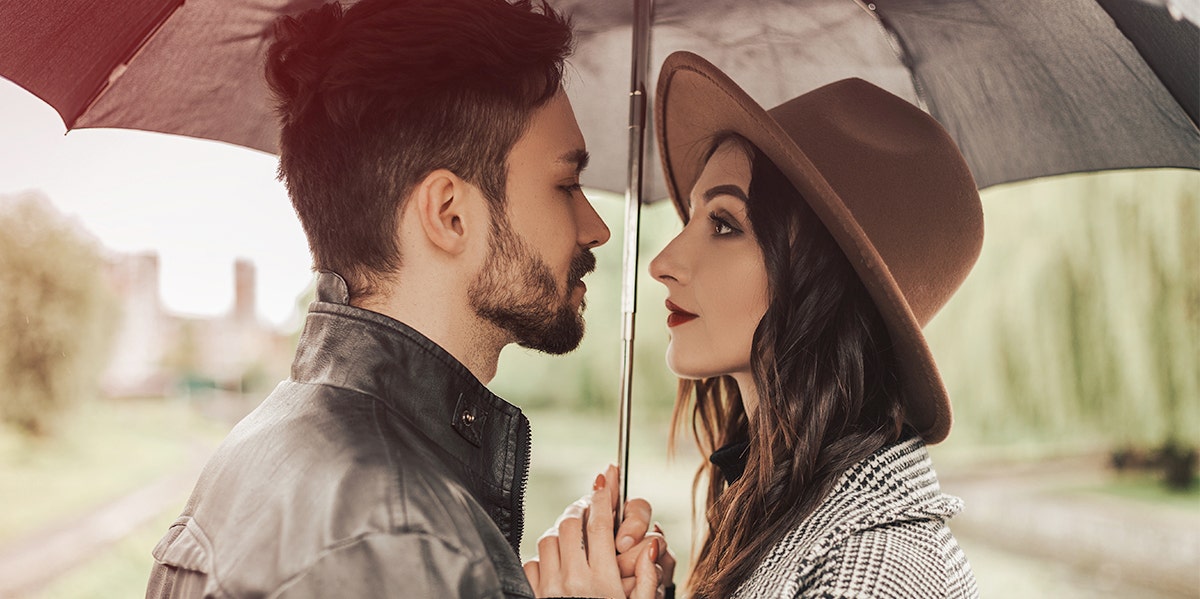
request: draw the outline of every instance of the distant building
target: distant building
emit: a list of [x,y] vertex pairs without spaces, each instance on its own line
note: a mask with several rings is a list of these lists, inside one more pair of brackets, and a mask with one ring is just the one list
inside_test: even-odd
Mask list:
[[121,305],[122,319],[117,329],[110,361],[101,381],[102,392],[109,397],[174,395],[208,387],[232,391],[253,391],[260,387],[269,387],[287,375],[293,351],[292,335],[277,330],[260,321],[256,314],[255,268],[252,262],[238,259],[234,266],[235,295],[232,309],[225,315],[209,318],[176,315],[165,311],[160,298],[159,263],[157,253],[119,254],[109,260],[108,275]]

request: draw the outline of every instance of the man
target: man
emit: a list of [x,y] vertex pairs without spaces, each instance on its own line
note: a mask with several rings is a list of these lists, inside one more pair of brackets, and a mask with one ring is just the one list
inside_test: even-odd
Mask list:
[[[530,425],[521,411],[486,390],[502,348],[511,342],[557,355],[575,349],[583,335],[584,276],[595,267],[591,249],[608,241],[609,231],[578,188],[588,155],[569,102],[561,88],[562,63],[572,44],[569,24],[547,7],[503,0],[364,0],[345,11],[335,3],[280,22],[267,59],[267,78],[277,98],[282,126],[280,170],[307,236],[318,276],[316,301],[311,305],[290,377],[232,431],[206,467],[183,513],[156,547],[147,597],[533,597],[518,558],[530,445]],[[616,571],[609,543],[607,561],[576,581],[606,578],[606,586],[567,585],[573,593],[600,594],[611,590]],[[652,557],[638,561],[637,595],[655,592]],[[612,540],[612,526],[600,519],[601,537],[587,536],[595,544]],[[644,535],[648,515],[623,534]]]

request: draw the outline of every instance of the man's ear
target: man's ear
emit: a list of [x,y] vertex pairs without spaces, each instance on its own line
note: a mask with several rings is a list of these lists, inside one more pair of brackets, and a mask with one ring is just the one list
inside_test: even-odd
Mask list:
[[426,236],[432,244],[450,254],[459,254],[467,248],[467,234],[470,229],[469,221],[472,186],[449,170],[437,169],[429,174],[417,185],[412,198],[414,212]]

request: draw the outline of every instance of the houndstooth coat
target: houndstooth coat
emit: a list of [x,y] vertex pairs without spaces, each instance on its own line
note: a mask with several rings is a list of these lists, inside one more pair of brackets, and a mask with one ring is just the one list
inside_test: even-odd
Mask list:
[[846,471],[831,492],[810,517],[786,535],[735,593],[736,598],[852,598],[941,599],[978,598],[979,594],[971,567],[945,521],[963,509],[960,498],[942,494],[926,448],[920,438],[914,437],[882,449]]

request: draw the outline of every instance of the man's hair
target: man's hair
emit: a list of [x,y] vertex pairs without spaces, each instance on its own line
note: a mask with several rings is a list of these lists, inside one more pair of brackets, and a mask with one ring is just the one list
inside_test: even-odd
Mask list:
[[285,183],[309,242],[315,269],[338,272],[348,283],[352,300],[378,292],[382,282],[399,268],[402,259],[395,235],[403,202],[428,173],[443,167],[483,190],[493,218],[503,214],[508,153],[527,127],[531,114],[556,94],[562,83],[563,62],[573,49],[570,22],[543,3],[538,7],[526,0],[364,0],[344,10],[337,2],[277,22],[266,62],[266,78],[275,97],[281,125],[279,176]]

